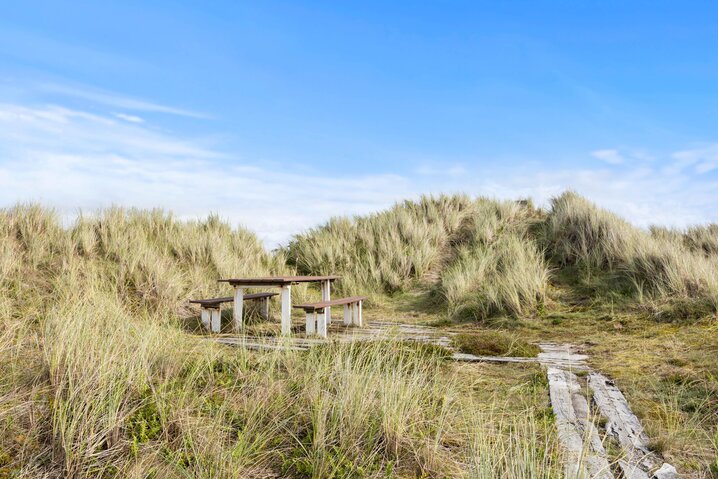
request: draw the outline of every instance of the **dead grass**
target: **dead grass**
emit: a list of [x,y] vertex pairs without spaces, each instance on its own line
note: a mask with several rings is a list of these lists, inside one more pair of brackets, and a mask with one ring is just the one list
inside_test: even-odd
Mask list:
[[545,432],[549,427],[530,402],[521,402],[524,413],[511,418],[482,398],[466,393],[465,384],[438,351],[391,342],[368,345],[333,345],[306,353],[287,351],[260,353],[221,347],[183,330],[189,296],[217,294],[217,276],[267,274],[287,271],[279,259],[265,253],[250,232],[231,229],[212,218],[204,222],[178,222],[165,213],[115,210],[80,219],[71,229],[62,229],[53,213],[37,207],[22,206],[2,212],[0,241],[4,274],[0,280],[0,476],[19,477],[402,477],[464,477],[470,469],[473,477],[556,477],[558,460],[553,436]]

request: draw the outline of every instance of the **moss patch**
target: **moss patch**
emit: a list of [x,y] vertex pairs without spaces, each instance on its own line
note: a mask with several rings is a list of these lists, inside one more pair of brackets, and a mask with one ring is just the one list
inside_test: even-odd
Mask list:
[[454,345],[462,352],[477,355],[533,357],[536,357],[540,350],[537,346],[529,343],[509,333],[500,331],[484,331],[476,333],[465,333],[459,334],[453,338]]

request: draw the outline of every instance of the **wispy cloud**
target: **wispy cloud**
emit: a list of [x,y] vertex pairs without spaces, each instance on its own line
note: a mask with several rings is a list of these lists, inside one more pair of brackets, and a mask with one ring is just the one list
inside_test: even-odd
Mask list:
[[140,117],[134,115],[130,115],[122,113],[116,113],[113,115],[117,118],[133,123],[144,123],[144,119]]
[[596,150],[590,153],[593,157],[613,165],[623,164],[625,161],[624,157],[615,149],[604,149],[602,150]]
[[718,143],[706,146],[678,151],[673,156],[676,161],[673,166],[673,171],[679,171],[688,167],[693,166],[696,173],[701,174],[705,174],[718,168]]
[[[656,223],[680,226],[718,219],[718,181],[712,172],[718,162],[718,144],[666,154],[663,163],[646,154],[622,154],[619,149],[598,150],[600,156],[610,159],[598,168],[581,167],[556,169],[541,164],[485,167],[467,162],[431,162],[405,174],[381,173],[332,178],[303,167],[299,170],[290,170],[291,158],[276,160],[281,167],[266,167],[261,163],[220,149],[211,141],[169,131],[140,116],[112,111],[100,113],[54,105],[35,106],[10,102],[0,103],[0,205],[9,205],[19,201],[39,201],[57,208],[69,218],[79,209],[90,210],[115,204],[145,208],[164,207],[184,218],[204,217],[211,212],[256,231],[270,247],[335,215],[363,214],[387,207],[397,200],[415,197],[422,193],[461,192],[513,199],[530,196],[541,204],[570,187],[642,226]],[[614,153],[624,161],[617,162]]]
[[286,240],[291,236],[333,215],[367,213],[387,206],[399,199],[413,195],[408,179],[396,175],[380,174],[341,179],[265,169],[261,165],[232,161],[228,155],[202,145],[200,140],[189,141],[166,133],[159,133],[141,124],[119,121],[111,116],[103,116],[55,106],[39,108],[5,104],[0,106],[0,204],[7,205],[19,201],[37,201],[57,207],[63,214],[72,215],[80,208],[90,210],[115,204],[145,208],[162,207],[173,210],[182,217],[202,217],[214,211],[236,224],[245,224],[257,232],[270,246]]
[[439,176],[458,177],[467,173],[467,170],[465,166],[460,164],[443,164],[435,162],[430,164],[426,163],[422,164],[415,170],[416,174],[423,176]]
[[99,104],[137,112],[145,112],[160,113],[194,118],[203,119],[210,119],[211,115],[157,103],[101,90],[85,86],[71,86],[54,83],[43,83],[38,85],[38,90],[43,92],[78,98]]

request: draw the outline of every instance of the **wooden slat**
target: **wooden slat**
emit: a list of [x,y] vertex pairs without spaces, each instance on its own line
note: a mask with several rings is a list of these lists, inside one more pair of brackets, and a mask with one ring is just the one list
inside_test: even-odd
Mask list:
[[302,309],[306,311],[313,311],[323,309],[327,307],[335,306],[354,303],[368,299],[367,297],[359,296],[358,297],[354,297],[335,299],[335,300],[301,304],[292,306],[295,308]]
[[340,279],[340,276],[334,275],[327,275],[323,276],[284,276],[268,277],[246,278],[238,278],[220,279],[219,282],[226,282],[234,286],[249,285],[280,285],[307,282],[332,281]]
[[[233,302],[235,298],[231,297],[222,297],[218,298],[214,298],[197,300],[190,300],[189,303],[199,304],[205,306],[214,306],[229,302]],[[249,300],[267,298],[279,295],[278,293],[268,292],[259,292],[261,293],[244,294],[244,301]]]
[[661,459],[649,449],[649,439],[640,422],[630,408],[624,395],[615,385],[613,381],[597,372],[590,372],[588,376],[588,384],[592,391],[594,400],[600,411],[607,420],[606,427],[607,433],[619,443],[623,451],[623,456],[619,463],[625,477],[631,479],[639,479],[648,478],[651,471],[663,463]]
[[589,478],[596,479],[613,479],[606,452],[591,421],[589,409],[586,399],[581,394],[581,389],[577,376],[571,372],[550,365],[547,370],[551,403],[556,419],[556,424],[559,438],[566,452],[565,477],[573,479]]

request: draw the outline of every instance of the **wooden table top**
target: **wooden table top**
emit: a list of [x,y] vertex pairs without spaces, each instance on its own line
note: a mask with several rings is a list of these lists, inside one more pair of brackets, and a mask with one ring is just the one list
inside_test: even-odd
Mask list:
[[219,282],[226,282],[233,286],[250,285],[284,285],[296,283],[310,282],[333,281],[341,278],[340,276],[334,275],[328,275],[326,276],[282,276],[268,277],[246,278],[240,278],[220,279]]

